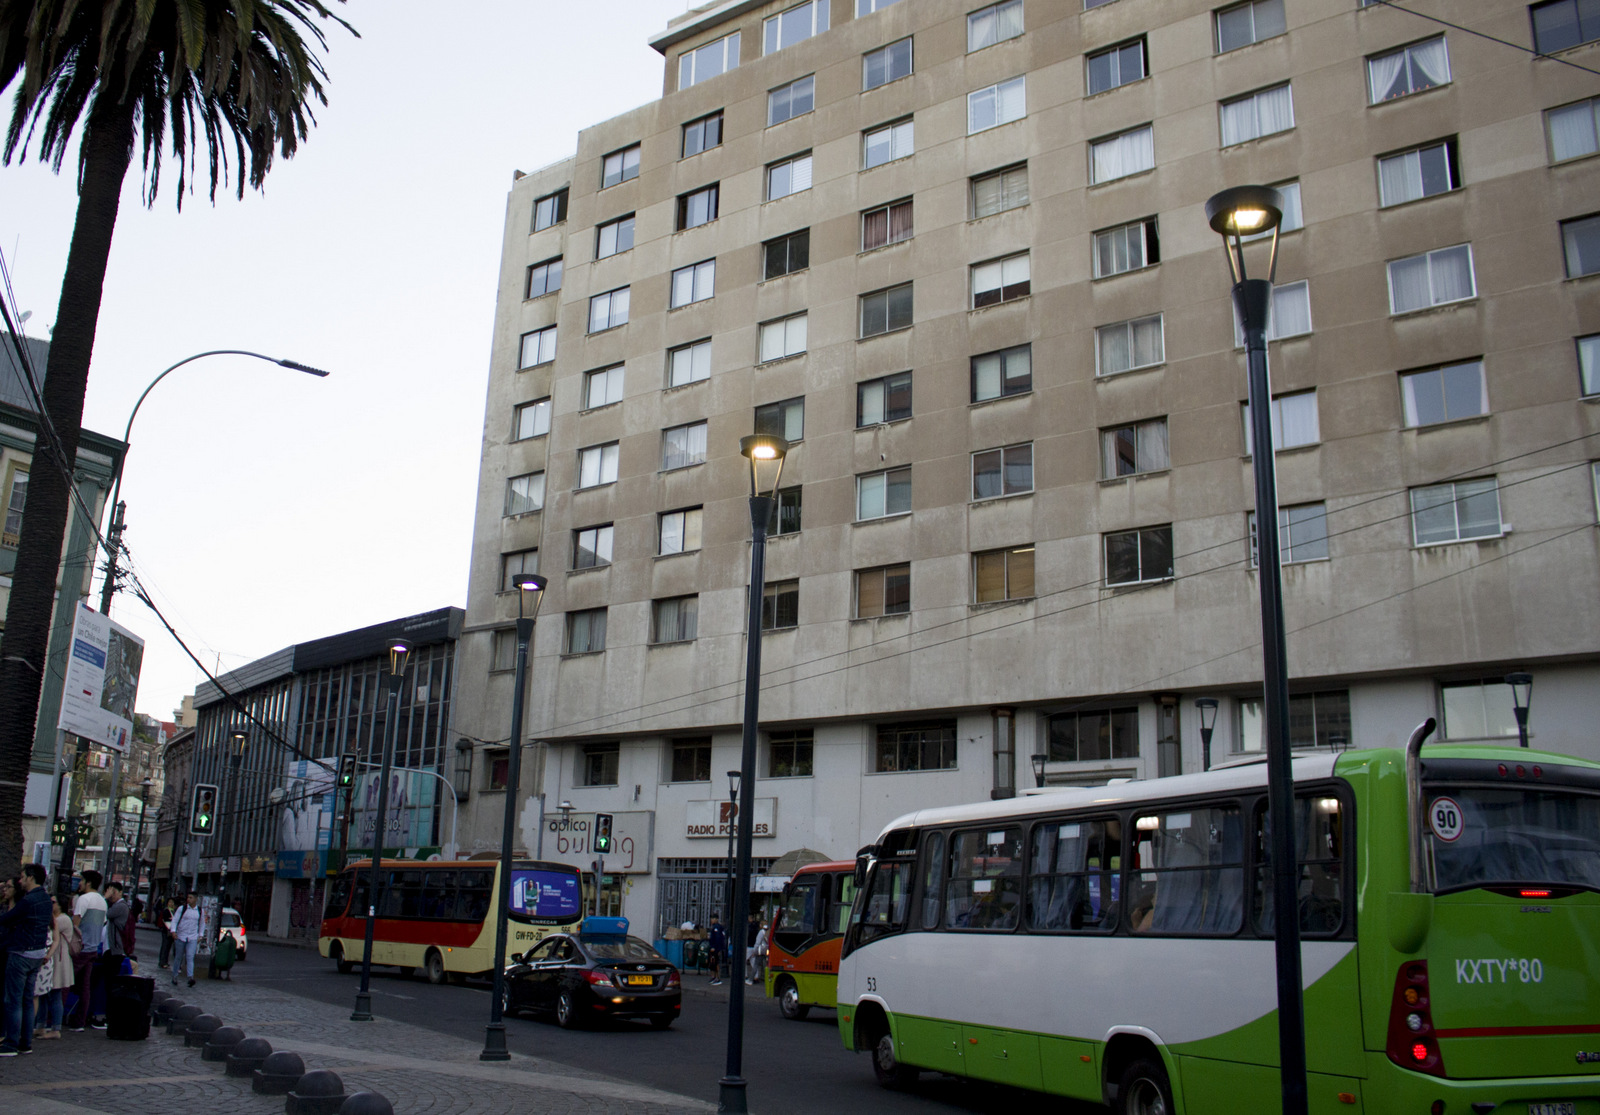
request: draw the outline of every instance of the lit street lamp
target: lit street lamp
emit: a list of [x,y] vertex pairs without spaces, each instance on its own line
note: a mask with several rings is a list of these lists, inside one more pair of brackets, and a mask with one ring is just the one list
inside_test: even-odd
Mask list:
[[764,562],[768,527],[789,442],[774,435],[754,434],[740,438],[740,453],[750,461],[751,487],[749,501],[752,535],[741,769],[746,805],[737,818],[737,860],[734,910],[728,928],[730,944],[729,972],[734,976],[730,983],[726,1067],[725,1075],[719,1082],[719,1112],[747,1113],[747,1082],[742,1076],[742,1049],[745,1000],[743,974],[749,904],[750,863],[752,851],[758,717],[764,586]]
[[[1308,1102],[1299,925],[1298,878],[1294,824],[1294,794],[1290,739],[1286,638],[1282,596],[1280,540],[1266,334],[1269,322],[1283,202],[1277,190],[1259,186],[1241,186],[1225,190],[1209,198],[1204,208],[1211,228],[1222,236],[1233,282],[1232,299],[1245,339],[1255,493],[1258,576],[1262,628],[1264,685],[1263,728],[1268,764],[1268,814],[1270,824],[1282,1109],[1285,1115],[1306,1115]],[[1266,278],[1248,278],[1243,237],[1271,234]]]
[[1203,769],[1209,771],[1211,764],[1211,745],[1218,709],[1218,701],[1213,698],[1198,698],[1194,702],[1200,718],[1200,731],[1203,748]]
[[1528,723],[1531,704],[1532,675],[1526,672],[1515,672],[1505,676],[1505,682],[1512,690],[1515,717],[1517,722],[1520,746],[1525,749],[1529,747]]
[[[512,574],[511,581],[517,593],[516,651],[510,729],[510,738],[502,836],[501,860],[490,1016],[480,1061],[506,1061],[510,1059],[503,1020],[505,965],[510,904],[514,837],[516,820],[516,801],[520,780],[520,762],[528,657],[535,621],[547,580],[537,574]],[[524,607],[531,597],[531,608]]]
[[389,690],[387,722],[382,749],[376,816],[373,823],[371,856],[361,977],[351,1021],[371,1021],[370,971],[375,931],[376,911],[381,900],[380,883],[383,844],[387,826],[388,789],[393,752],[398,731],[399,701],[410,645],[402,640],[392,640],[389,648],[390,668],[385,680]]

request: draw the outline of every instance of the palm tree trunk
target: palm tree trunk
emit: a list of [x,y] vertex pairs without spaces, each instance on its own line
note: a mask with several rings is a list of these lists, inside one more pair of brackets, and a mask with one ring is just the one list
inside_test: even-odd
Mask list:
[[[83,134],[79,186],[80,199],[61,291],[42,396],[57,437],[58,456],[41,431],[35,450],[0,652],[0,878],[18,873],[22,850],[22,816],[65,530],[71,502],[70,480],[76,453],[102,291],[123,182],[131,160],[134,114],[132,104],[96,104]],[[77,607],[76,585],[61,600],[63,607]],[[54,717],[57,710],[42,710],[45,717]]]

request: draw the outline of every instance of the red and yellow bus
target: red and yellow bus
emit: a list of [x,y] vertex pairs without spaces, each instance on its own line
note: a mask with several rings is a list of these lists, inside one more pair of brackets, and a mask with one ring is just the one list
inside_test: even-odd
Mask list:
[[802,1021],[813,1007],[835,1008],[837,979],[842,934],[847,925],[856,890],[854,861],[815,863],[799,868],[784,889],[768,938],[768,956],[765,983],[767,996],[777,998],[784,1018]]
[[[380,866],[379,906],[374,929],[373,963],[396,966],[406,976],[421,968],[431,984],[492,971],[496,928],[499,920],[500,866],[499,860],[415,861],[385,859]],[[578,867],[552,862],[516,859],[512,865],[507,956],[527,950],[549,933],[576,928],[583,918],[582,879]],[[333,881],[322,924],[318,952],[334,960],[340,972],[349,972],[363,955],[372,861],[353,862]]]

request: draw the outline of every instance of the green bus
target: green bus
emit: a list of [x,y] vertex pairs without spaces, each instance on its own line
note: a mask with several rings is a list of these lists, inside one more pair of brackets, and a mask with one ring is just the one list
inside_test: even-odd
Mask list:
[[[1120,1115],[1202,1115],[1278,1109],[1276,993],[1265,764],[1257,760],[1199,774],[921,811],[895,820],[857,860],[861,889],[842,944],[837,1020],[846,1049],[868,1052],[879,1081],[894,1087],[928,1070],[1109,1104]],[[1516,747],[1435,745],[1423,750],[1431,719],[1414,733],[1407,748],[1299,755],[1293,761],[1310,1111],[1600,1115],[1600,764]]]

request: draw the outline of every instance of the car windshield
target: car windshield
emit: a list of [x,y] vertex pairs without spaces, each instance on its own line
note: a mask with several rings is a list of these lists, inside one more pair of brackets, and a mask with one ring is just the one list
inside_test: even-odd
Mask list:
[[630,936],[625,938],[609,937],[580,937],[584,950],[595,960],[660,961],[666,959],[652,947],[642,940]]

